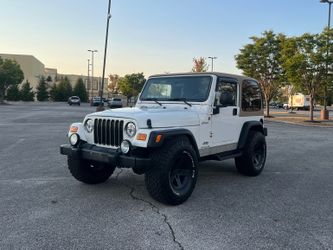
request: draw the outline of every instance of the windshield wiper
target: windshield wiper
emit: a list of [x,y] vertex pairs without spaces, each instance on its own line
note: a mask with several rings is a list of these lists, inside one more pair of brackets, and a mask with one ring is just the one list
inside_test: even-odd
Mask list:
[[153,101],[161,106],[163,105],[156,99],[158,98],[145,98],[141,100],[146,101]]
[[192,107],[192,104],[189,103],[186,98],[173,98],[168,100],[173,101],[183,101],[183,102],[191,107]]

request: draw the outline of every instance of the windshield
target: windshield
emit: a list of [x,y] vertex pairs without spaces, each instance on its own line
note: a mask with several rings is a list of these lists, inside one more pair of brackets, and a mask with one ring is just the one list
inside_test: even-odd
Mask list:
[[201,102],[206,101],[209,95],[210,88],[212,80],[211,76],[186,76],[182,77],[168,77],[152,78],[148,80],[140,97],[140,100],[167,101],[186,101]]

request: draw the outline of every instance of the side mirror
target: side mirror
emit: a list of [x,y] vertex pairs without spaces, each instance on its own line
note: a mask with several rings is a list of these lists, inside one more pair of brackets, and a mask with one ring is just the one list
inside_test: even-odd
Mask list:
[[227,106],[233,105],[233,97],[231,93],[229,92],[222,92],[220,96],[220,104],[222,107],[226,107]]

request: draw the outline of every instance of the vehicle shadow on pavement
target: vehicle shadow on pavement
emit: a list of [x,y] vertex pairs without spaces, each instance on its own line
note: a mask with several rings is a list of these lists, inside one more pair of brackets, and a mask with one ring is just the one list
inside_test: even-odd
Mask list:
[[[222,184],[227,186],[230,183],[236,183],[242,179],[242,177],[236,170],[235,165],[233,160],[228,160],[224,161],[207,161],[199,163],[199,173],[196,188],[195,186],[194,193],[207,199],[207,190],[215,189],[216,190],[220,189]],[[129,195],[132,199],[140,200],[154,206],[163,207],[169,207],[153,200],[149,195],[145,187],[144,175],[138,175],[133,173],[131,169],[116,169],[115,172],[110,179],[105,184],[97,185],[101,191],[110,189],[110,192],[115,189],[120,190],[118,189],[126,188]],[[123,199],[127,199],[124,196]]]

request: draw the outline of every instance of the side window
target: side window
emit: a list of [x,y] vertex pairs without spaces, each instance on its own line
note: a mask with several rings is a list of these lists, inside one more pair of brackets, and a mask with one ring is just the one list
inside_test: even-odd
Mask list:
[[257,82],[250,80],[244,80],[242,86],[242,111],[260,111],[262,108],[262,99],[260,87],[259,87]]
[[232,79],[229,79],[219,78],[216,87],[216,91],[215,106],[237,106],[237,81]]

